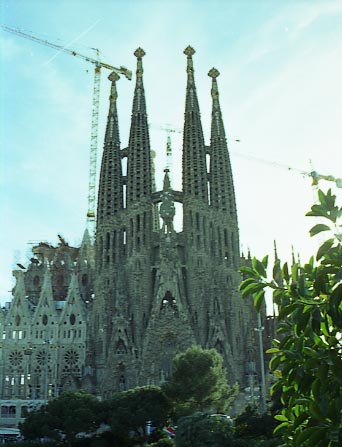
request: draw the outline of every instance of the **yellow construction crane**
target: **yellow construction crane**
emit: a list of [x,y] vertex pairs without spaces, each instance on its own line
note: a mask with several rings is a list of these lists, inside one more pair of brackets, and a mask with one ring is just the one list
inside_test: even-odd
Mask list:
[[335,183],[338,188],[342,188],[342,178],[337,178],[331,175],[327,175],[321,174],[314,170],[309,172],[308,171],[304,171],[294,167],[280,163],[260,158],[250,154],[245,154],[233,150],[229,150],[233,155],[255,161],[259,163],[266,164],[279,168],[288,169],[286,170],[296,172],[306,177],[310,177],[312,180],[312,185],[317,186],[320,180],[330,181]]
[[319,181],[319,180],[323,180],[330,181],[334,182],[338,188],[342,188],[342,179],[340,178],[335,178],[334,176],[330,175],[324,175],[320,174],[315,171],[313,171],[309,173],[303,173],[303,174],[311,177],[312,179],[312,185],[317,186]]
[[90,151],[89,174],[88,199],[87,224],[90,235],[94,237],[95,221],[96,185],[96,173],[98,138],[98,127],[99,109],[100,93],[101,67],[123,75],[130,81],[132,78],[132,72],[123,66],[115,67],[99,60],[99,50],[95,49],[97,55],[97,59],[92,57],[86,56],[75,51],[65,46],[59,45],[37,37],[30,33],[24,32],[19,29],[1,25],[1,28],[6,31],[40,44],[44,45],[82,59],[95,65],[92,104],[91,135]]

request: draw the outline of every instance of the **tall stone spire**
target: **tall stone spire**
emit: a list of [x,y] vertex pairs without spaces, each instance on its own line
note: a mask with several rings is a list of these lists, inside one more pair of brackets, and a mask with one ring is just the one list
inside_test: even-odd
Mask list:
[[149,197],[152,191],[151,168],[151,161],[149,132],[147,119],[146,104],[143,80],[143,72],[142,59],[145,54],[143,48],[138,48],[134,54],[137,58],[136,84],[135,89],[133,103],[131,125],[128,150],[127,173],[127,207],[138,200]]
[[120,144],[118,120],[117,107],[117,96],[116,81],[120,78],[114,71],[108,77],[111,82],[110,102],[107,123],[101,169],[98,199],[97,228],[98,232],[100,224],[111,221],[112,217],[123,208],[123,189],[122,172],[120,150]]
[[217,78],[220,74],[217,69],[213,68],[207,73],[212,79],[212,87],[211,91],[212,101],[211,141],[210,172],[210,202],[212,207],[224,211],[228,212],[231,218],[236,219],[237,214],[233,179],[231,166],[227,144],[221,110],[219,100],[219,95],[217,82]]
[[185,197],[188,195],[195,197],[206,203],[208,202],[207,173],[206,162],[206,151],[205,147],[199,107],[195,84],[193,62],[192,57],[195,51],[190,45],[183,51],[187,58],[187,84],[186,93],[185,116],[183,139],[183,189]]
[[212,87],[211,91],[212,99],[211,145],[210,146],[210,206],[213,212],[218,212],[217,216],[221,215],[221,220],[222,224],[219,230],[220,234],[217,240],[218,254],[222,260],[221,251],[228,266],[238,267],[240,260],[239,237],[235,196],[233,178],[226,138],[225,133],[219,99],[217,80],[219,73],[218,69],[212,68],[208,74],[212,79]]

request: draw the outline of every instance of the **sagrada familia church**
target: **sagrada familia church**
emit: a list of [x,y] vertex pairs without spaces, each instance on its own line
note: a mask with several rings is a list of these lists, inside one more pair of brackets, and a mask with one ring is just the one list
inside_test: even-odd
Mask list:
[[[13,270],[16,281],[11,304],[0,312],[1,348],[0,388],[2,403],[1,414],[11,418],[11,400],[24,402],[45,401],[67,390],[85,389],[105,399],[117,391],[148,384],[160,385],[172,375],[172,358],[194,344],[207,348],[215,348],[223,357],[229,382],[245,386],[249,366],[255,362],[258,375],[258,350],[255,331],[257,316],[251,302],[242,300],[238,290],[241,279],[238,269],[244,259],[240,256],[238,223],[232,171],[220,105],[217,79],[220,73],[214,68],[210,70],[212,105],[211,137],[210,146],[204,140],[194,75],[193,58],[195,51],[190,46],[185,49],[187,81],[184,119],[182,168],[183,184],[182,191],[172,190],[168,169],[164,173],[163,189],[157,192],[154,187],[148,121],[143,80],[143,59],[145,52],[139,47],[135,52],[137,68],[128,147],[122,148],[120,144],[117,105],[116,73],[110,74],[111,90],[98,193],[95,244],[86,230],[80,247],[72,247],[61,237],[57,246],[42,242],[33,247],[31,261],[24,269]],[[181,203],[183,211],[183,229],[178,233],[174,228],[175,202]],[[127,157],[127,174],[123,176],[122,163]]]

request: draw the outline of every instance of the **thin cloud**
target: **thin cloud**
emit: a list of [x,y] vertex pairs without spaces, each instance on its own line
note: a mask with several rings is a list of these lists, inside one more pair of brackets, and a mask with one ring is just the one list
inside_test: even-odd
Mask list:
[[102,20],[98,19],[92,25],[82,32],[69,42],[67,43],[59,50],[49,59],[41,65],[42,67],[47,65],[51,63],[63,50],[68,49],[75,43],[90,32],[90,31]]

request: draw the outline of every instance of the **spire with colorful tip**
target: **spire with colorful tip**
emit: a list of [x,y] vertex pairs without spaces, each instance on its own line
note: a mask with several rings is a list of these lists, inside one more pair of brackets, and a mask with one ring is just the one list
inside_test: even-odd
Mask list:
[[231,166],[227,144],[221,110],[220,106],[217,79],[220,73],[216,68],[212,68],[207,75],[212,78],[212,87],[211,89],[212,103],[211,138],[210,165],[210,202],[212,207],[219,209],[228,213],[231,218],[236,219],[237,217],[235,196],[233,179]]
[[117,103],[117,95],[116,83],[120,78],[114,71],[107,77],[111,82],[111,88],[109,100],[109,108],[102,160],[99,186],[98,201],[97,224],[97,232],[101,232],[101,225],[106,222],[110,222],[113,216],[123,208],[123,187],[120,148],[119,126],[118,122]]
[[127,172],[127,207],[143,198],[147,198],[151,195],[152,189],[151,164],[151,155],[149,133],[147,118],[146,104],[143,80],[143,70],[142,59],[145,55],[145,51],[139,47],[134,53],[137,59],[136,83],[133,102],[131,126],[128,149]]
[[183,51],[187,58],[187,84],[186,93],[185,116],[183,138],[183,182],[184,200],[188,196],[198,199],[204,203],[208,203],[208,189],[207,178],[206,155],[206,151],[203,134],[199,105],[195,86],[193,62],[192,57],[196,51],[190,45]]

